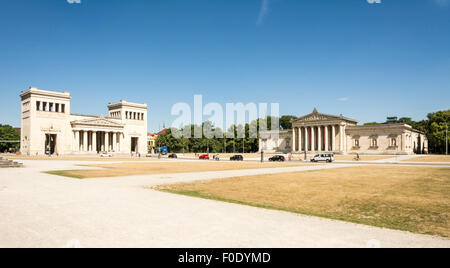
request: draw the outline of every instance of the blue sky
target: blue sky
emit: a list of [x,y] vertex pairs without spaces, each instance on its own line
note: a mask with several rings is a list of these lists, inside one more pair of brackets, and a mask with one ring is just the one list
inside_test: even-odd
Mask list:
[[417,120],[424,119],[429,112],[450,108],[450,4],[448,0],[384,0],[379,4],[370,4],[365,0],[189,0],[81,0],[80,4],[69,4],[67,0],[0,0],[0,122],[20,126],[19,93],[30,86],[51,90],[70,91],[72,95],[72,113],[106,114],[106,104],[123,99],[149,104],[149,130],[155,131],[165,122],[168,126],[175,117],[170,115],[171,106],[178,102],[193,103],[193,94],[203,94],[205,102],[279,102],[281,114],[303,115],[311,112],[315,106],[320,112],[345,115],[364,122],[385,120],[386,116],[407,116]]

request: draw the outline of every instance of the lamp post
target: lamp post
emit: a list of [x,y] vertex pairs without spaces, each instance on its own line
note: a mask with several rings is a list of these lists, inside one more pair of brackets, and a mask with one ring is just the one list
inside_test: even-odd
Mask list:
[[445,142],[446,146],[446,155],[448,155],[448,125],[446,122],[446,144]]

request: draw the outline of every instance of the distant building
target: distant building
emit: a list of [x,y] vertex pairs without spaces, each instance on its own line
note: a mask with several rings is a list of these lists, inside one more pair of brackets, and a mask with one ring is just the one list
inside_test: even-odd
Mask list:
[[43,155],[47,153],[63,155],[74,154],[97,154],[103,152],[109,152],[117,154],[129,154],[133,152],[143,154],[147,153],[147,105],[123,101],[108,104],[108,117],[71,113],[71,97],[69,92],[62,93],[51,91],[40,90],[31,86],[30,89],[20,94],[22,107],[21,120],[21,153],[25,155]]
[[149,133],[147,134],[148,144],[148,151],[151,152],[152,152],[155,147],[156,147],[156,143],[158,136],[158,135],[153,133]]
[[323,114],[314,109],[312,113],[292,121],[292,129],[280,131],[268,131],[261,133],[259,141],[260,145],[260,150],[267,152],[292,152],[296,153],[309,152],[331,152],[339,154],[390,154],[394,155],[409,154],[419,154],[428,152],[428,141],[424,133],[414,129],[409,125],[401,123],[392,123],[372,125],[359,126],[357,121],[346,117]]

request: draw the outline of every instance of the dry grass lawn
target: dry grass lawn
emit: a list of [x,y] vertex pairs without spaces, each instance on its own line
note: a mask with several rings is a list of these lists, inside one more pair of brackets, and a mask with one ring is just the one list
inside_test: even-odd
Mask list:
[[426,155],[428,156],[423,156],[406,160],[406,162],[450,162],[450,155]]
[[267,175],[251,176],[192,183],[160,186],[156,189],[185,195],[287,211],[376,226],[409,231],[417,233],[438,235],[450,238],[450,168],[406,167],[378,167],[356,167]]
[[88,178],[115,177],[138,175],[167,174],[172,173],[182,173],[199,172],[216,171],[265,168],[298,166],[313,165],[313,164],[294,163],[290,162],[278,163],[271,163],[267,162],[263,163],[257,162],[227,162],[205,161],[176,161],[172,161],[149,163],[122,163],[110,164],[88,165],[90,167],[97,167],[101,169],[93,170],[76,170],[54,171],[45,172],[50,174],[83,179]]
[[[387,159],[395,157],[395,156],[377,155],[360,155],[360,161],[373,161],[378,160]],[[335,160],[346,161],[351,161],[355,159],[356,155],[335,155]]]

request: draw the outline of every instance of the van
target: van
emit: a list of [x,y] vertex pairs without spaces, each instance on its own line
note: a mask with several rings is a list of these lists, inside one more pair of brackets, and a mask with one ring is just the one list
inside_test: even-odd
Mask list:
[[318,162],[322,161],[330,163],[334,161],[334,155],[332,154],[318,154],[311,158],[311,162]]

